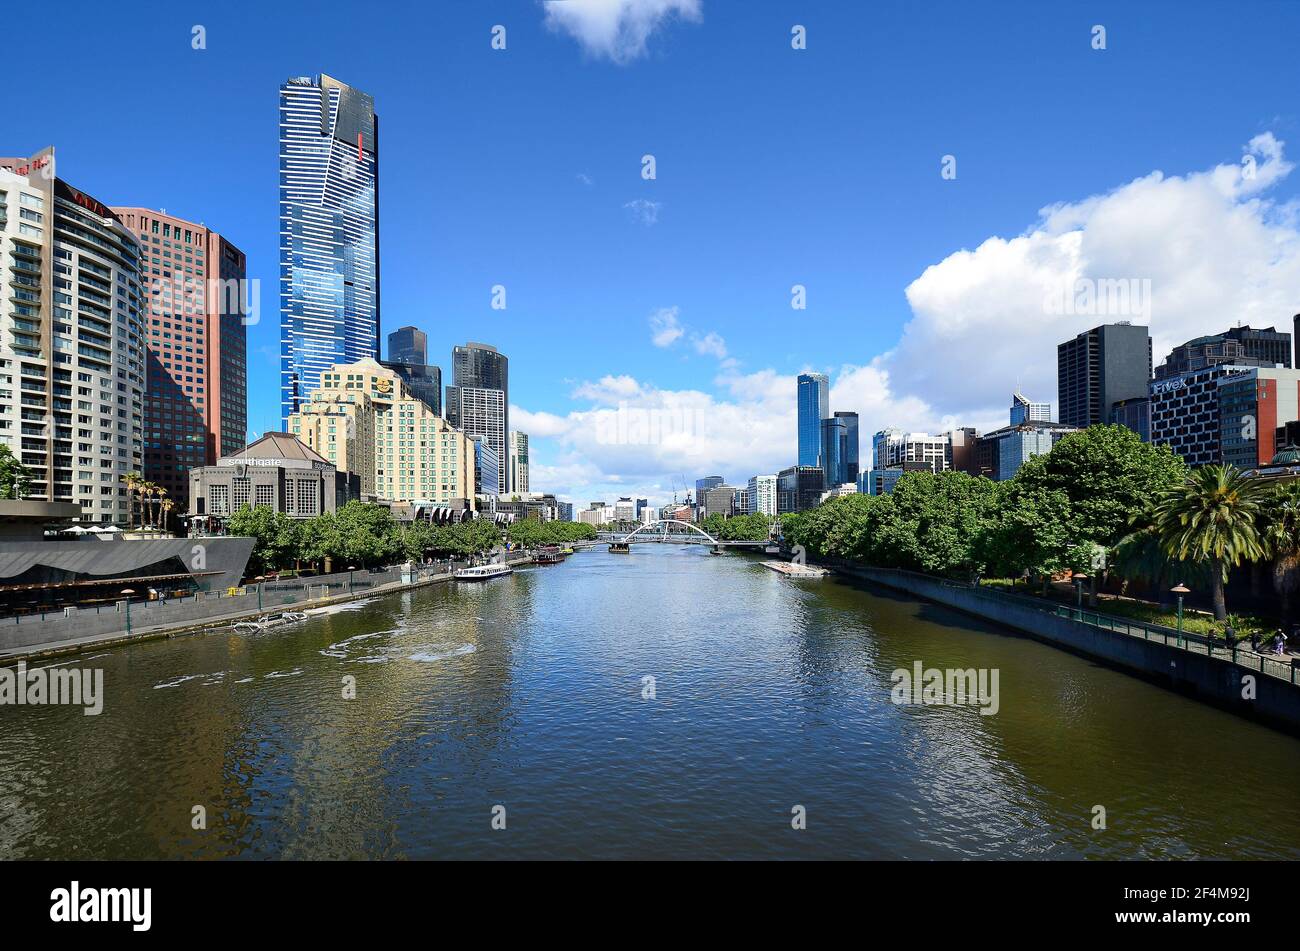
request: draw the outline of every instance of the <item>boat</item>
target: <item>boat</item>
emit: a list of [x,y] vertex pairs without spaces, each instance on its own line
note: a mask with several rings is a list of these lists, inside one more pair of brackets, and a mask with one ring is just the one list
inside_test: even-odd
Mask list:
[[722,551],[718,548],[714,548],[710,550],[710,555],[721,555]]
[[611,542],[608,549],[610,553],[630,553],[630,543],[624,542]]
[[490,564],[467,567],[456,571],[454,576],[457,581],[471,581],[486,580],[512,573],[513,569],[509,565],[501,563]]
[[764,554],[780,554],[780,547],[774,544],[768,544],[764,549]]
[[256,619],[237,622],[231,626],[234,630],[246,633],[271,629],[306,620],[308,616],[306,612],[294,611],[260,615]]
[[561,563],[564,559],[564,555],[558,546],[545,546],[537,552],[533,559],[534,564],[554,564]]

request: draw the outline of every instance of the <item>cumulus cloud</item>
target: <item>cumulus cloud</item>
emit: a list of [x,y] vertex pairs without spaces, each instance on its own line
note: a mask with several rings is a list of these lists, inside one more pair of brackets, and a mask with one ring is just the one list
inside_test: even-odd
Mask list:
[[650,323],[652,334],[651,338],[654,346],[662,348],[669,347],[685,333],[678,318],[679,308],[674,306],[656,311],[650,318]]
[[[1286,325],[1300,307],[1300,238],[1295,229],[1294,207],[1276,205],[1265,194],[1291,171],[1281,142],[1266,132],[1247,144],[1244,161],[1176,177],[1155,171],[1104,194],[1048,206],[1021,236],[990,237],[973,250],[960,250],[928,268],[905,289],[912,313],[897,347],[880,359],[897,392],[921,394],[941,414],[970,414],[1006,404],[1018,380],[1024,392],[1040,400],[1056,399],[1056,344],[1098,324],[1127,319],[1150,326],[1156,363],[1174,346],[1194,336],[1220,331],[1239,322],[1255,326]],[[1098,292],[1117,283],[1130,291],[1128,313],[1119,296]],[[978,372],[953,372],[978,360]],[[1140,307],[1132,306],[1146,288],[1150,294]],[[1062,300],[1085,306],[1059,307]]]
[[714,331],[702,335],[698,334],[692,335],[692,343],[697,353],[704,355],[712,355],[719,359],[726,359],[728,351],[724,339]]
[[629,218],[650,228],[657,223],[662,203],[641,199],[635,199],[624,204],[623,208],[628,211]]
[[650,36],[674,17],[697,23],[702,18],[702,0],[543,0],[546,25],[553,30],[561,30],[572,35],[589,55],[610,60],[618,64],[626,64],[645,55]]

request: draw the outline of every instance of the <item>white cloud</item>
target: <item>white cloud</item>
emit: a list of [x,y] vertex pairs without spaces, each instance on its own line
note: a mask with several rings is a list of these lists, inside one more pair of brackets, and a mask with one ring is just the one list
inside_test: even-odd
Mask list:
[[631,219],[644,225],[650,227],[657,223],[662,203],[641,199],[635,199],[624,204],[623,208],[627,210]]
[[704,355],[711,355],[721,360],[727,357],[728,352],[724,339],[714,331],[703,335],[696,334],[692,335],[692,344],[698,353]]
[[543,0],[546,25],[554,30],[564,30],[572,35],[589,55],[624,65],[646,54],[648,37],[674,16],[696,23],[702,18],[702,0]]
[[657,310],[650,318],[650,324],[652,332],[652,341],[654,346],[662,348],[669,347],[685,333],[678,318],[679,308],[674,306]]
[[[1245,151],[1256,161],[1252,178],[1238,162],[1178,177],[1153,172],[1106,193],[1044,208],[1025,234],[1012,238],[990,237],[973,250],[957,251],[926,270],[905,289],[913,314],[896,349],[879,359],[897,393],[918,395],[933,406],[936,414],[968,418],[1006,404],[1016,384],[1036,399],[1056,398],[1056,344],[1097,324],[1127,318],[1150,326],[1156,363],[1175,345],[1200,334],[1218,332],[1240,321],[1254,326],[1287,325],[1300,304],[1300,238],[1295,229],[1294,207],[1274,205],[1264,194],[1291,171],[1280,142],[1267,132],[1253,139]],[[1150,281],[1150,314],[1095,313],[1057,314],[1045,303],[1064,288],[1112,280]]]

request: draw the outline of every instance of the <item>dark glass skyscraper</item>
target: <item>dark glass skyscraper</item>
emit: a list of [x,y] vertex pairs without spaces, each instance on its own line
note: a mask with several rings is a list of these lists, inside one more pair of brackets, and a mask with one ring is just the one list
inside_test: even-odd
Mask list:
[[1109,422],[1112,408],[1116,402],[1146,396],[1152,369],[1152,349],[1147,327],[1125,323],[1101,325],[1058,345],[1058,418],[1061,424],[1081,428]]
[[442,415],[442,381],[440,367],[427,365],[426,335],[413,326],[406,326],[388,335],[388,360],[380,361],[381,365],[398,373],[410,391],[436,414]]
[[282,417],[284,422],[319,384],[320,374],[334,365],[379,357],[378,122],[372,97],[328,76],[290,78],[280,88],[279,125],[281,384]]
[[843,455],[847,447],[846,421],[838,414],[821,420],[821,449],[820,466],[824,474],[824,485],[829,489],[840,485],[847,481]]
[[857,412],[837,411],[834,416],[844,421],[843,443],[840,454],[844,468],[844,483],[856,482],[860,472],[859,459],[859,418]]
[[821,421],[829,416],[829,382],[826,375],[817,373],[799,374],[798,382],[798,466],[820,467],[821,447]]
[[453,385],[446,388],[446,420],[469,436],[484,435],[498,460],[499,470],[498,486],[509,486],[508,471],[508,358],[493,347],[485,344],[471,342],[453,349]]

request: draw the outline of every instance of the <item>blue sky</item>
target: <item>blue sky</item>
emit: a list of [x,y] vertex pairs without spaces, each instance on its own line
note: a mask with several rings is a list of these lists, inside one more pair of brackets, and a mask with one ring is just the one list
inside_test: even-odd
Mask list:
[[[774,0],[597,0],[403,3],[210,5],[173,3],[55,4],[73,54],[31,79],[32,95],[6,119],[6,155],[57,146],[62,176],[110,204],[155,206],[214,226],[245,250],[263,286],[263,322],[250,330],[250,431],[277,428],[277,87],[288,76],[325,72],[373,94],[380,119],[383,332],[411,322],[428,332],[432,360],[448,371],[451,346],[473,338],[509,353],[516,419],[534,434],[534,485],[583,502],[620,493],[668,497],[672,482],[718,472],[734,482],[794,462],[794,374],[809,367],[833,374],[833,409],[859,410],[864,434],[886,426],[995,425],[1016,382],[1037,399],[1054,399],[1054,343],[1100,320],[1049,322],[1011,301],[999,318],[997,301],[1045,248],[1070,258],[1062,273],[1154,279],[1153,334],[1160,343],[1244,318],[1284,324],[1300,307],[1295,241],[1296,176],[1289,174],[1298,121],[1300,7],[1291,3],[797,3]],[[690,409],[696,430],[676,439],[622,446],[600,424],[616,406]],[[1222,184],[1250,149],[1266,173],[1245,188]],[[1231,278],[1232,253],[1270,259],[1264,273]],[[808,309],[791,310],[791,285],[807,286]],[[506,285],[507,310],[489,308],[492,285]],[[807,50],[791,49],[792,25],[807,27]],[[656,156],[657,180],[641,179],[644,153]],[[956,156],[956,180],[940,177],[941,156]],[[506,26],[507,49],[490,48],[493,25]],[[192,25],[206,27],[207,49],[191,49]],[[1189,272],[1221,287],[1223,293],[1198,293]],[[1106,50],[1092,49],[1091,28],[1106,27]],[[1196,262],[1226,262],[1221,278]],[[1039,211],[1069,202],[1055,220]],[[1241,226],[1230,253],[1218,245]]]

